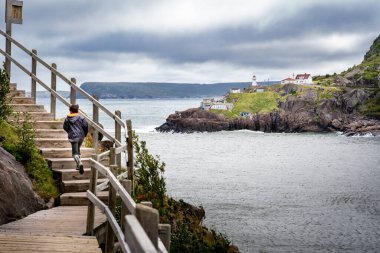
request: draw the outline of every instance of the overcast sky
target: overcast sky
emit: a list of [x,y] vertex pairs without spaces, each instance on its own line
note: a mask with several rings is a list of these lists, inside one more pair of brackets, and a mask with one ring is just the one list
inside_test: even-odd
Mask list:
[[[374,0],[181,0],[53,0],[24,0],[24,16],[22,25],[13,25],[13,36],[30,49],[34,48],[38,50],[39,55],[50,63],[55,62],[65,75],[77,77],[78,83],[90,81],[138,81],[211,83],[216,82],[249,81],[254,73],[259,80],[280,80],[296,73],[309,73],[313,75],[340,72],[353,65],[361,62],[366,51],[380,32],[380,0]],[[14,79],[21,78],[16,70]],[[0,11],[5,12],[3,3]]]

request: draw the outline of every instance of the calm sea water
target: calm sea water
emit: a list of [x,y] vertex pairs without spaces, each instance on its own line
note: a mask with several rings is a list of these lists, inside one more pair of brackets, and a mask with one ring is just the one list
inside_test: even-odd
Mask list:
[[[113,111],[121,110],[123,119],[130,118],[140,138],[146,140],[151,153],[158,154],[167,165],[165,175],[169,194],[174,197],[205,208],[206,216],[205,224],[225,234],[244,252],[380,252],[380,137],[345,137],[338,134],[270,134],[247,131],[185,134],[157,133],[153,128],[162,124],[170,113],[198,106],[201,99],[182,99],[180,100],[102,100],[101,102]],[[100,120],[106,128],[112,131],[114,124],[103,115]],[[92,106],[83,100],[78,100],[81,108],[88,112],[92,111]],[[63,118],[68,110],[60,106],[59,115]],[[49,101],[41,98],[40,103],[48,105]]]

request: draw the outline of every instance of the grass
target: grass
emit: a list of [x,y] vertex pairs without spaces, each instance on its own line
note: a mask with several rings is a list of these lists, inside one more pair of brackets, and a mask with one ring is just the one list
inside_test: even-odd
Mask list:
[[279,94],[275,92],[271,91],[259,93],[249,93],[231,94],[227,100],[232,102],[235,101],[233,111],[232,109],[232,114],[236,116],[240,116],[240,112],[261,113],[270,112],[277,108],[277,99],[280,98]]
[[374,96],[368,100],[367,104],[366,102],[366,107],[364,111],[364,113],[366,116],[373,117],[379,119],[380,119],[380,89],[377,89]]
[[16,128],[5,121],[1,119],[0,122],[0,136],[4,138],[2,144],[3,148],[13,155],[17,160],[23,164],[27,173],[31,179],[35,188],[35,190],[40,196],[46,200],[58,196],[58,189],[53,178],[52,172],[43,156],[39,152],[34,142],[34,138],[30,139],[34,133],[34,130],[29,128],[29,126],[23,126]]

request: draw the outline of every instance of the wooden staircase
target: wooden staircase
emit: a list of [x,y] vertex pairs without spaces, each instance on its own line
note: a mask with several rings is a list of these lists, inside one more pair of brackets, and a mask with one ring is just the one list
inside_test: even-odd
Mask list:
[[[81,175],[76,169],[76,165],[71,154],[71,145],[67,138],[67,134],[63,129],[63,120],[54,120],[54,115],[46,111],[43,105],[38,105],[34,103],[33,99],[25,96],[25,91],[21,90],[17,90],[16,84],[10,84],[11,92],[7,95],[10,99],[10,105],[13,109],[13,115],[9,118],[16,123],[17,118],[21,121],[26,119],[27,113],[34,122],[36,132],[35,141],[41,152],[44,156],[53,172],[54,177],[57,181],[60,189],[61,194],[57,200],[58,204],[64,206],[83,206],[88,205],[88,200],[85,191],[89,189],[90,175],[90,170],[89,159],[96,151],[92,148],[81,148],[81,155],[85,173]],[[100,192],[98,195],[103,201],[107,201],[108,197],[108,192]],[[106,180],[99,175],[98,184]]]

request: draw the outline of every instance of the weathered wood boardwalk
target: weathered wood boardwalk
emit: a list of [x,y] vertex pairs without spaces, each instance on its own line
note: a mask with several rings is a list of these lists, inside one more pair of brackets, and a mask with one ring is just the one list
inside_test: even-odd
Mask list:
[[[87,210],[87,206],[61,206],[54,208],[37,212],[25,218],[0,226],[0,253],[15,252],[69,252],[96,253],[101,252],[96,237],[92,236],[83,236],[86,230]],[[95,227],[105,222],[106,217],[97,210],[95,217]]]

